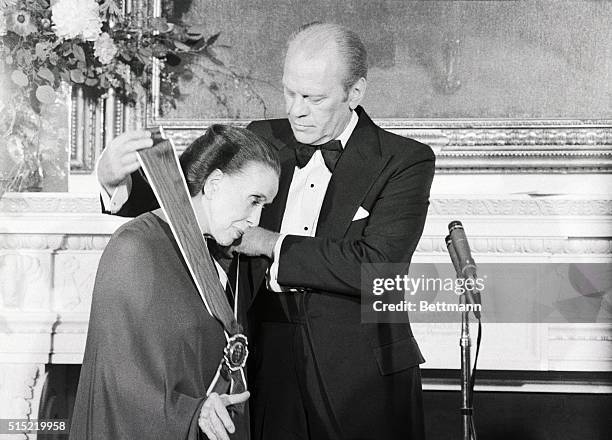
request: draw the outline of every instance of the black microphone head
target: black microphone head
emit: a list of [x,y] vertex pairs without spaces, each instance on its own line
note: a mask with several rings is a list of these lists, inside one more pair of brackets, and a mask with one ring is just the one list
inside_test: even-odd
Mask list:
[[449,234],[445,239],[448,252],[452,263],[454,268],[455,268],[456,274],[458,278],[462,278],[463,276],[461,272],[461,269],[458,257],[451,237]]
[[452,232],[452,230],[460,228],[463,229],[462,223],[460,221],[456,220],[454,221],[453,221],[448,224],[448,228],[449,232]]

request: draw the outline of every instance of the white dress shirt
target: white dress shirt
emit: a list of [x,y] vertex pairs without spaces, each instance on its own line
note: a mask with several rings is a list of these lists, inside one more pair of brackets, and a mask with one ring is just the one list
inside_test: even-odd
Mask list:
[[[332,175],[325,164],[321,151],[317,150],[307,164],[301,169],[296,165],[289,190],[286,205],[280,230],[281,235],[275,246],[273,254],[273,262],[269,270],[268,285],[270,290],[278,292],[292,290],[281,287],[277,281],[279,257],[283,240],[286,235],[315,236],[319,216],[328,185]],[[353,111],[349,122],[343,132],[336,138],[344,148],[358,122],[358,115]]]

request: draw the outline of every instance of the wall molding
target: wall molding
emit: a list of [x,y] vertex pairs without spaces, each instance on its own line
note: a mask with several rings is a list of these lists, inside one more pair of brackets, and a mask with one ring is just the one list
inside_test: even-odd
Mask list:
[[[531,197],[527,195],[507,195],[503,196],[484,194],[470,197],[443,195],[431,197],[429,215],[497,215],[501,216],[516,215],[545,216],[612,216],[612,199],[601,196],[571,196]],[[89,195],[65,193],[6,193],[0,199],[0,215],[13,214],[25,214],[50,213],[54,215],[77,214],[100,214],[100,203],[98,195]]]
[[[467,197],[457,197],[441,195],[431,198],[426,228],[417,249],[417,253],[446,255],[446,248],[442,238],[446,235],[448,222],[454,219],[462,219],[470,237],[470,244],[475,252],[488,254],[541,255],[594,255],[603,257],[612,254],[612,198],[588,195],[580,196],[531,197],[527,195],[483,195]],[[98,199],[96,195],[9,193],[0,199],[0,249],[31,249],[59,251],[102,251],[114,231],[129,219],[101,214]]]
[[100,213],[100,201],[98,196],[94,195],[80,195],[68,193],[5,193],[0,199],[0,215],[13,214],[26,214],[49,213],[56,215],[73,214]]
[[[418,140],[431,146],[435,150],[437,172],[447,174],[482,173],[612,173],[612,120],[540,119],[374,119],[378,125],[396,134]],[[178,150],[182,151],[210,125],[214,123],[231,124],[244,127],[251,121],[244,120],[197,120],[167,119],[154,117],[149,105],[146,127],[162,125],[165,131],[173,140]]]
[[[599,256],[604,257],[612,262],[612,239],[589,239],[537,238],[503,238],[491,237],[470,239],[470,247],[475,254],[509,254],[514,256],[522,254],[537,256],[569,255],[576,256],[582,255],[587,256]],[[437,254],[449,257],[445,242],[438,237],[424,235],[418,244],[415,256],[419,253]]]
[[431,198],[429,215],[472,216],[578,216],[582,217],[589,216],[612,216],[612,199],[555,197],[550,198],[522,196],[510,196],[506,197],[494,196],[480,196],[471,198]]

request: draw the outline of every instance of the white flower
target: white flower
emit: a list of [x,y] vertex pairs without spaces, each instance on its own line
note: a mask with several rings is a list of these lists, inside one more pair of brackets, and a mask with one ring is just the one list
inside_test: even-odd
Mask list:
[[104,32],[97,39],[94,44],[94,53],[99,59],[102,64],[109,64],[113,59],[117,52],[117,48],[115,45],[113,40],[108,33]]
[[129,83],[131,75],[130,76],[131,71],[130,66],[122,62],[118,62],[116,65],[116,71],[126,83]]
[[25,10],[16,10],[7,15],[7,26],[8,30],[10,30],[23,37],[25,37],[37,31],[36,27],[32,20],[31,16],[29,12]]
[[58,37],[68,39],[75,38],[79,36],[88,41],[95,41],[101,32],[102,23],[97,2],[94,0],[59,0],[51,7],[52,13],[53,29]]

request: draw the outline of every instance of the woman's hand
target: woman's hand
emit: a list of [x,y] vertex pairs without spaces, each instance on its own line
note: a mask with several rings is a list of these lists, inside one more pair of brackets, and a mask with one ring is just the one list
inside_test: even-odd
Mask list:
[[201,410],[198,422],[201,429],[210,440],[229,440],[228,432],[231,434],[235,432],[235,427],[228,412],[226,407],[232,405],[244,402],[250,397],[250,393],[246,391],[242,393],[229,395],[225,394],[219,395],[216,393],[211,393],[204,403]]

